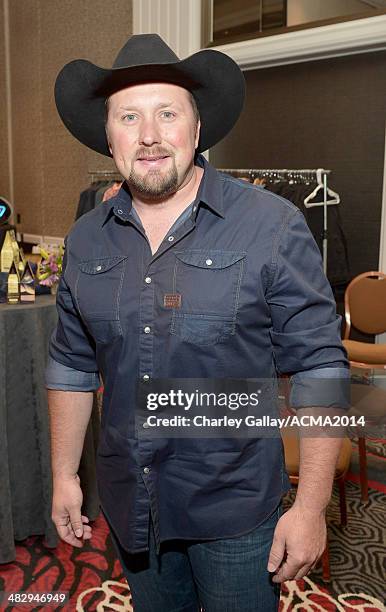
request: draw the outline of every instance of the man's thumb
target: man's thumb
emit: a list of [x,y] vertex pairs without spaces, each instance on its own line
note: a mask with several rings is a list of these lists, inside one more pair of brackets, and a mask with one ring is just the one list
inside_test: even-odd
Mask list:
[[285,542],[284,538],[280,538],[275,536],[273,540],[268,561],[267,570],[270,572],[274,572],[280,565],[284,557],[285,549]]
[[81,514],[77,512],[73,512],[70,516],[70,520],[72,528],[74,532],[77,537],[81,537],[83,534],[83,524],[81,518]]

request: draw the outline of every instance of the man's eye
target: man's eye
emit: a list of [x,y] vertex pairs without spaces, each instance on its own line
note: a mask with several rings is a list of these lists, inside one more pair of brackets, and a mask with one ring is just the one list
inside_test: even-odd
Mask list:
[[162,116],[166,118],[166,119],[170,119],[175,117],[175,114],[173,112],[169,111],[164,111],[162,114]]
[[131,122],[135,120],[136,116],[133,114],[127,114],[123,116],[123,120],[127,122]]

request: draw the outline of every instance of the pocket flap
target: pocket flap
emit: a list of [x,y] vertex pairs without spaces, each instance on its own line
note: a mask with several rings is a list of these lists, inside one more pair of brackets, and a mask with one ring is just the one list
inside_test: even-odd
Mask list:
[[246,256],[246,252],[234,251],[212,250],[203,250],[190,250],[175,252],[175,256],[184,263],[193,266],[208,269],[221,269],[232,265]]
[[107,257],[84,261],[79,262],[78,266],[81,271],[88,274],[99,274],[105,272],[118,264],[127,258],[127,256],[116,256],[112,257]]

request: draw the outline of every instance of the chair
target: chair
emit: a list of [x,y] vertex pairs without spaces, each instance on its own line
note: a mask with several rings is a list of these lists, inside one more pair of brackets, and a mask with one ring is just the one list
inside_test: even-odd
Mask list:
[[[349,338],[352,327],[366,334],[380,334],[386,332],[386,274],[378,271],[372,271],[363,273],[355,277],[348,285],[345,292],[345,318],[346,324],[343,343],[347,351],[351,367],[366,371],[366,377],[369,370],[383,370],[386,374],[386,344],[375,344],[353,340]],[[368,499],[367,466],[365,436],[358,436],[359,462],[360,470],[361,498],[365,503]]]
[[[344,438],[341,450],[339,455],[335,472],[334,480],[337,484],[339,489],[340,515],[340,522],[341,526],[347,526],[347,508],[345,488],[345,477],[350,465],[352,447],[351,442],[348,438]],[[299,465],[300,461],[299,454],[299,440],[296,435],[286,434],[284,428],[282,437],[284,450],[286,469],[290,479],[291,484],[297,485],[299,480]],[[329,556],[328,539],[327,541],[326,548],[322,556],[323,579],[326,583],[330,581],[330,571]]]

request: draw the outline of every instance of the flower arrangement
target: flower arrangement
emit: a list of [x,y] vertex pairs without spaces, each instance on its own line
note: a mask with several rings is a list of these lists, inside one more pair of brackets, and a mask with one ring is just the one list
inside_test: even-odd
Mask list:
[[39,245],[39,248],[42,259],[38,266],[37,277],[39,284],[45,286],[52,287],[58,284],[62,270],[62,266],[64,250],[64,246],[60,246],[51,251],[46,250],[45,248]]

